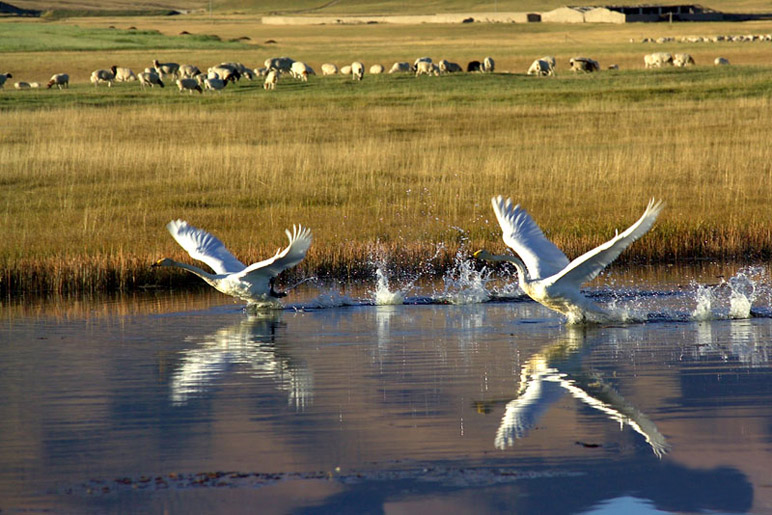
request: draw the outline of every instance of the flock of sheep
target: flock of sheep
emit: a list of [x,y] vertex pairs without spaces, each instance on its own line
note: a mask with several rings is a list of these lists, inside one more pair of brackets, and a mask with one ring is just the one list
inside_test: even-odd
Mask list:
[[[153,61],[153,65],[136,74],[130,68],[114,66],[93,71],[89,79],[95,87],[105,83],[110,88],[114,82],[138,81],[142,87],[165,87],[164,80],[174,80],[180,92],[222,91],[230,83],[245,77],[251,80],[261,76],[264,81],[263,85],[266,90],[273,90],[281,77],[287,75],[302,81],[307,81],[309,75],[316,75],[315,70],[305,63],[288,57],[267,58],[263,67],[251,69],[239,62],[224,62],[208,68],[205,74],[195,65]],[[368,72],[373,75],[388,73],[408,73],[433,76],[465,71],[460,64],[443,59],[436,63],[429,57],[421,57],[412,62],[395,62],[388,71],[380,64],[371,65]],[[655,52],[644,56],[644,68],[660,68],[664,66],[684,67],[696,64],[691,55],[684,53]],[[359,60],[339,68],[333,63],[321,64],[322,75],[351,75],[353,80],[363,80],[366,66]],[[527,72],[528,75],[545,76],[555,76],[556,60],[554,56],[545,56],[533,61]],[[599,61],[585,57],[572,57],[569,61],[569,69],[574,72],[590,73],[600,71]],[[466,72],[490,73],[495,71],[495,61],[490,57],[486,57],[481,61],[474,60],[467,63]],[[46,85],[49,89],[55,86],[60,89],[69,87],[69,74],[58,73],[53,75]],[[15,89],[32,89],[41,87],[40,82],[14,82]],[[7,80],[14,76],[10,73],[0,74],[0,90]],[[728,65],[729,61],[722,57],[716,57],[714,65]],[[611,64],[608,69],[618,69],[617,65]]]
[[[660,44],[673,42],[692,43],[709,43],[732,42],[768,42],[772,41],[772,34],[747,34],[743,35],[725,35],[703,36],[695,36],[695,35],[675,37],[663,37],[655,38],[645,37],[640,40],[641,43],[656,43]],[[632,38],[631,43],[635,42]]]

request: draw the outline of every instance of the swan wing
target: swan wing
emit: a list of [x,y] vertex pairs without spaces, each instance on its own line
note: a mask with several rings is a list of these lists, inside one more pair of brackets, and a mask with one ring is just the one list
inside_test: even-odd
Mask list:
[[502,196],[492,197],[492,206],[503,232],[503,240],[522,260],[528,270],[531,279],[539,279],[556,274],[562,270],[569,264],[569,260],[561,250],[545,237],[542,231],[528,213],[518,205],[513,206],[510,198],[505,200]]
[[280,249],[273,257],[250,265],[241,272],[240,276],[245,277],[257,274],[272,277],[276,276],[285,269],[295,266],[303,260],[312,242],[312,237],[310,229],[293,225],[293,231],[284,230],[289,240],[289,245],[283,250]]
[[589,251],[573,260],[556,280],[556,284],[560,282],[571,283],[577,287],[584,283],[593,279],[607,266],[617,258],[623,250],[647,232],[653,225],[664,205],[661,201],[651,199],[643,215],[630,227],[607,242]]
[[220,240],[206,231],[197,228],[181,220],[174,220],[167,223],[166,228],[183,249],[187,251],[192,258],[203,262],[213,269],[216,274],[228,274],[244,271],[245,265],[232,255]]

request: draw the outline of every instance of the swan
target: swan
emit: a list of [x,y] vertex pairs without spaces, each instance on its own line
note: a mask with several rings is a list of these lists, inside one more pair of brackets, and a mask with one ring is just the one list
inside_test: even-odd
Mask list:
[[492,261],[505,261],[513,263],[517,271],[519,287],[531,298],[548,308],[567,316],[569,323],[610,321],[609,313],[581,293],[580,286],[594,278],[632,243],[646,233],[653,225],[663,206],[663,202],[651,199],[644,213],[635,223],[622,233],[617,232],[612,239],[569,262],[564,253],[548,239],[527,212],[518,205],[512,206],[512,200],[497,196],[492,199],[492,206],[503,232],[503,240],[518,256],[495,255],[483,249],[474,253],[474,258]]
[[160,267],[178,267],[189,271],[198,276],[220,292],[247,301],[249,305],[280,305],[277,299],[286,296],[286,292],[277,292],[274,288],[274,280],[279,273],[300,263],[304,258],[310,246],[312,239],[310,230],[299,225],[293,227],[292,232],[285,230],[290,243],[284,250],[279,249],[274,256],[265,260],[246,266],[231,254],[221,241],[214,236],[181,220],[172,220],[166,226],[167,230],[191,257],[207,264],[215,273],[210,273],[198,267],[166,258],[159,259],[153,266]]

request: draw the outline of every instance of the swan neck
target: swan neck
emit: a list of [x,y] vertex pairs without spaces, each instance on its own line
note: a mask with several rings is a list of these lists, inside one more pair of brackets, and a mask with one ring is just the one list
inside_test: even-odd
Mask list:
[[208,282],[215,280],[215,275],[209,273],[198,267],[181,262],[173,261],[174,266],[187,270],[200,277]]
[[516,267],[518,274],[518,279],[521,285],[529,281],[530,277],[526,268],[522,260],[515,256],[506,255],[497,256],[499,261],[506,261],[512,263]]

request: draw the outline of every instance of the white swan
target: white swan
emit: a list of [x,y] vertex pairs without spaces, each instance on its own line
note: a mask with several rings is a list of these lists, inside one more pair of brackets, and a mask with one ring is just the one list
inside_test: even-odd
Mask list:
[[198,267],[166,258],[161,259],[152,266],[179,267],[194,273],[219,291],[246,301],[250,304],[263,304],[274,305],[278,304],[277,299],[287,294],[283,292],[275,292],[273,284],[276,276],[281,272],[300,263],[304,259],[312,240],[310,229],[293,225],[293,231],[285,230],[290,244],[283,250],[279,249],[275,255],[268,259],[246,266],[231,254],[221,241],[206,231],[197,228],[180,219],[167,223],[166,228],[178,243],[194,258],[207,264],[215,273],[210,273]]
[[626,248],[651,228],[663,206],[661,201],[651,200],[642,216],[630,227],[607,242],[589,251],[570,262],[563,252],[547,239],[528,213],[518,205],[513,206],[511,200],[498,196],[492,199],[493,208],[503,232],[503,240],[518,256],[494,255],[484,250],[475,251],[474,257],[480,259],[512,262],[517,269],[519,287],[532,299],[551,309],[567,316],[569,323],[588,321],[601,322],[609,319],[608,313],[581,293],[580,286],[594,278]]

